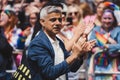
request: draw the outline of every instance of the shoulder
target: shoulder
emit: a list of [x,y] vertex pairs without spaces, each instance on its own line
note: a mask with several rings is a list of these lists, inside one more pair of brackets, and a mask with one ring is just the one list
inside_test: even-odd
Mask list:
[[120,26],[118,26],[113,29],[119,31],[120,31]]
[[99,26],[94,26],[94,27],[92,31],[100,31],[101,27]]
[[31,45],[35,45],[42,44],[40,45],[48,43],[49,41],[48,37],[46,35],[43,31],[44,30],[40,30],[38,34],[36,35],[32,41],[31,40],[30,47]]
[[28,53],[29,57],[33,57],[34,55],[38,55],[38,53],[41,54],[41,52],[46,51],[44,52],[48,51],[45,49],[49,49],[51,45],[50,46],[50,42],[46,35],[45,35],[43,31],[40,31],[38,35],[32,40],[28,48]]
[[120,33],[120,26],[118,26],[116,27],[111,31],[114,33]]

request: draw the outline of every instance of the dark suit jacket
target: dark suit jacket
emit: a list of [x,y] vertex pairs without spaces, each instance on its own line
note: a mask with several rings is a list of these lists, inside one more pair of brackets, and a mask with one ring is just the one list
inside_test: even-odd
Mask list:
[[[52,45],[49,40],[45,33],[44,33],[42,29],[39,34],[33,39],[29,47],[28,48],[28,56],[29,64],[31,69],[32,75],[33,73],[32,80],[54,80],[61,75],[64,74],[68,73],[70,71],[77,71],[77,68],[78,70],[83,61],[83,59],[79,60],[75,60],[77,61],[71,65],[68,65],[66,61],[67,60],[65,60],[59,64],[58,65],[54,65],[54,53],[55,55]],[[64,53],[65,58],[67,58],[69,56],[69,52],[67,52],[65,48],[63,43],[58,39],[60,42],[59,41],[60,46],[62,49]]]

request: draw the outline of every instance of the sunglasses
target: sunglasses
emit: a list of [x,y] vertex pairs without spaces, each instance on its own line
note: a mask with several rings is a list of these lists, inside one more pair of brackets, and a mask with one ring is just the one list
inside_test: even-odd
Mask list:
[[71,12],[67,14],[70,16],[72,16],[74,14],[76,17],[78,14],[78,12]]
[[54,22],[57,20],[60,22],[62,22],[62,18],[53,18],[49,19],[49,21]]

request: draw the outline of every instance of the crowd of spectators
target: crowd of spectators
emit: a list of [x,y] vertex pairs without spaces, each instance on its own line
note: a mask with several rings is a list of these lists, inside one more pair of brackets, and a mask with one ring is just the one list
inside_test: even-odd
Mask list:
[[[7,73],[6,70],[16,70],[20,64],[21,63],[22,55],[23,51],[29,49],[29,47],[31,43],[37,35],[39,35],[41,31],[44,27],[41,21],[41,14],[40,12],[44,5],[50,2],[59,3],[63,6],[60,9],[62,15],[61,18],[62,28],[59,33],[58,32],[56,36],[64,43],[66,51],[70,53],[71,56],[74,51],[73,48],[75,43],[83,40],[83,42],[85,41],[81,38],[86,38],[86,43],[92,43],[96,42],[96,43],[89,51],[89,46],[86,46],[86,50],[83,50],[84,54],[85,53],[83,57],[82,56],[83,62],[82,64],[76,72],[69,72],[68,75],[68,80],[84,80],[86,79],[86,75],[85,73],[81,73],[81,70],[88,70],[91,74],[93,70],[90,67],[90,61],[92,54],[94,54],[98,51],[104,50],[103,51],[105,52],[99,52],[101,53],[97,55],[95,59],[95,70],[102,71],[119,71],[120,63],[119,55],[117,51],[120,49],[120,38],[119,40],[120,32],[120,0],[0,0],[0,80],[8,80],[10,79],[12,75],[11,73]],[[110,74],[112,75],[97,75],[94,80],[119,80],[120,76],[118,75],[114,75]],[[88,76],[89,80],[91,80],[92,76]],[[101,40],[100,42],[99,37],[102,37],[102,42]],[[97,34],[97,32],[99,36],[98,38]]]

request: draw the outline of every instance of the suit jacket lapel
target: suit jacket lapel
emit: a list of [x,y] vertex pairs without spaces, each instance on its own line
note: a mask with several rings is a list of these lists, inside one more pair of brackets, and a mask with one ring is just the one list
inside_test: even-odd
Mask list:
[[40,32],[40,35],[42,35],[42,39],[47,41],[45,42],[47,43],[45,43],[49,49],[51,54],[50,55],[54,58],[55,55],[53,54],[55,54],[54,51],[54,50],[50,41],[47,36],[42,29]]

